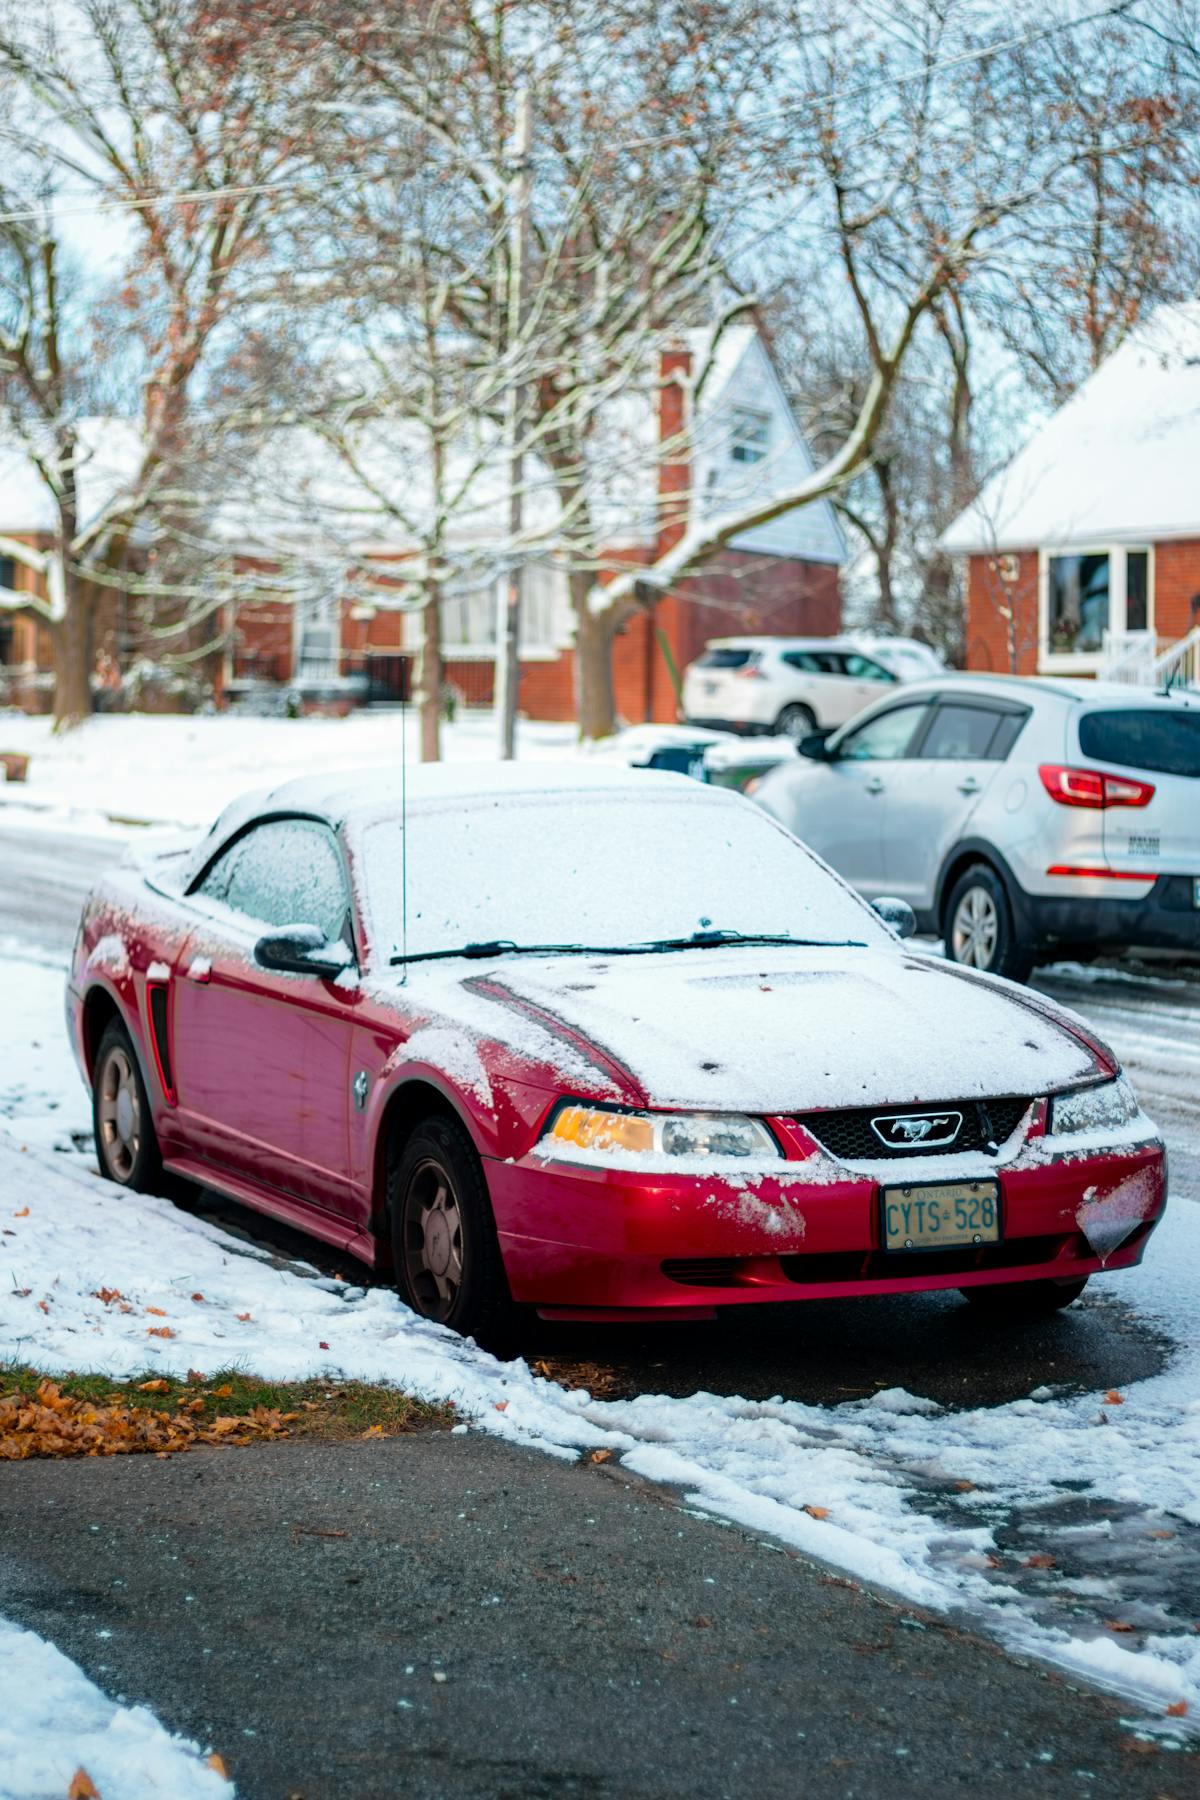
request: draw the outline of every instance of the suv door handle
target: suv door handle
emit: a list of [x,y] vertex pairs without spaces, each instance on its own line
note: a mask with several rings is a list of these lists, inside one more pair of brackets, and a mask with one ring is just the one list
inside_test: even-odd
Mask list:
[[963,782],[959,784],[959,792],[965,795],[970,795],[975,794],[981,791],[981,784],[973,777],[967,777]]
[[874,776],[866,783],[865,792],[872,794],[878,794],[884,790],[884,784],[878,776]]

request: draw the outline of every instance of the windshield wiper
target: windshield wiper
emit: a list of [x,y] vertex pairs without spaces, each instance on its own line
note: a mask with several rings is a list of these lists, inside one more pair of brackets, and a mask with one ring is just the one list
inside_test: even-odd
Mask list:
[[513,940],[492,939],[447,949],[391,955],[390,966],[446,959],[484,959],[506,954],[529,955],[573,955],[629,956],[737,945],[838,948],[867,947],[863,940],[832,940],[801,938],[785,934],[749,934],[731,930],[703,930],[686,937],[665,938],[627,945],[587,945],[579,943],[520,944]]

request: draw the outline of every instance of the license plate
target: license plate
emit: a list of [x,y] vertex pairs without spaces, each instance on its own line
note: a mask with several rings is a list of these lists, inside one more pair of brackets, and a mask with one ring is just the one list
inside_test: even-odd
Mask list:
[[887,1251],[914,1251],[964,1247],[1000,1241],[999,1191],[997,1182],[987,1181],[885,1187],[881,1194],[884,1244]]

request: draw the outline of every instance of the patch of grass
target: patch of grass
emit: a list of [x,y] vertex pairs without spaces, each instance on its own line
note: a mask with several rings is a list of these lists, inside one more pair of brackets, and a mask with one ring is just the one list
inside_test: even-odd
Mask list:
[[[148,1371],[121,1382],[103,1374],[77,1373],[48,1377],[30,1365],[0,1362],[0,1418],[13,1412],[2,1403],[36,1406],[41,1383],[49,1381],[61,1399],[95,1410],[100,1416],[151,1414],[157,1420],[186,1422],[189,1439],[194,1432],[198,1441],[240,1443],[279,1437],[341,1441],[384,1437],[451,1426],[457,1419],[453,1405],[421,1401],[393,1387],[362,1382],[269,1382],[236,1369],[178,1380]],[[124,1448],[190,1448],[178,1433],[157,1434],[142,1444],[140,1431]],[[40,1454],[77,1453],[50,1448]],[[234,1420],[246,1423],[243,1433],[233,1427]],[[6,1457],[0,1442],[0,1461]]]

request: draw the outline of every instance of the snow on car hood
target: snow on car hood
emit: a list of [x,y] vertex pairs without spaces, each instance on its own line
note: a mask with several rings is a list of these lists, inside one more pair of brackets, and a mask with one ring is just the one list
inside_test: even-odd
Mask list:
[[915,954],[863,949],[779,949],[734,947],[658,955],[503,958],[468,975],[476,1030],[481,989],[498,1012],[527,1013],[589,1041],[628,1072],[650,1101],[665,1105],[761,1113],[1004,1095],[1036,1095],[1109,1072],[1051,1004]]

